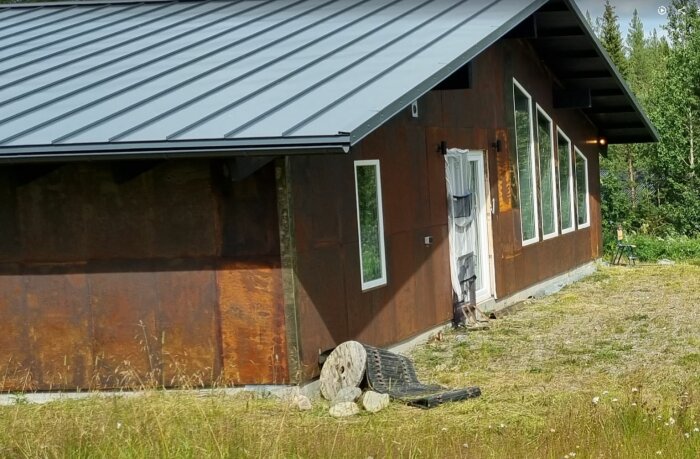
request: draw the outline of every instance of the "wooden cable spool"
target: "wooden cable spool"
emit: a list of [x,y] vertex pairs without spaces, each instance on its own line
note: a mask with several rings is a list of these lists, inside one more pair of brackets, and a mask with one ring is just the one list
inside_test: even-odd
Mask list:
[[322,396],[328,400],[333,400],[340,390],[347,387],[359,387],[363,380],[365,374],[367,358],[367,352],[361,343],[354,341],[347,341],[336,347],[329,355],[323,365],[320,375],[320,389]]

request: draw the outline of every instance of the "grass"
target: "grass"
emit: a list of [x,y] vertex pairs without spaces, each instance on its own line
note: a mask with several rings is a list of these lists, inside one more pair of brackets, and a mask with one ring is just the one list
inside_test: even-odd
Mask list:
[[252,396],[199,395],[154,391],[137,398],[96,398],[36,405],[24,403],[20,396],[16,405],[0,408],[0,457],[247,457],[382,458],[386,457],[543,458],[698,458],[700,452],[700,267],[680,264],[675,266],[609,267],[553,296],[528,302],[515,313],[491,322],[491,330],[466,334],[453,331],[413,352],[421,379],[450,386],[480,385],[483,397],[424,411],[395,404],[377,415],[364,414],[344,421],[328,417],[325,402],[316,402],[312,411],[300,413],[273,399]]

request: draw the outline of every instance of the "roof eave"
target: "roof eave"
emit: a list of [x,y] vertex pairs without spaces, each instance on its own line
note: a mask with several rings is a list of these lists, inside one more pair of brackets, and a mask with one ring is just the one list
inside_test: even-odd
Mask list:
[[610,144],[623,143],[644,143],[659,142],[660,138],[659,134],[655,127],[648,117],[615,65],[614,65],[602,44],[573,0],[562,0],[574,14],[577,21],[592,41],[597,53],[604,62],[607,68],[616,80],[622,90],[625,97],[639,117],[644,126],[648,131],[649,136],[643,137],[639,137],[637,141],[632,137],[622,141],[609,140]]
[[350,141],[347,135],[325,137],[238,139],[229,141],[213,140],[117,143],[107,143],[23,146],[19,147],[0,147],[0,164],[112,160],[171,159],[229,157],[238,156],[272,156],[330,154],[344,154],[350,151]]

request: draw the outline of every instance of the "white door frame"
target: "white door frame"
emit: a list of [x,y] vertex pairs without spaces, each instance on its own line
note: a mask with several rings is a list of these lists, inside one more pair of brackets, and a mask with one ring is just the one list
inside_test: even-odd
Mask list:
[[478,218],[479,246],[479,257],[481,265],[482,283],[482,288],[476,291],[476,302],[479,303],[495,298],[493,262],[491,255],[491,242],[490,227],[488,219],[490,212],[488,191],[485,184],[486,180],[485,157],[484,151],[480,150],[467,150],[452,148],[447,151],[447,156],[452,156],[465,155],[469,162],[477,162],[478,175],[477,180],[478,194],[480,198],[477,220]]

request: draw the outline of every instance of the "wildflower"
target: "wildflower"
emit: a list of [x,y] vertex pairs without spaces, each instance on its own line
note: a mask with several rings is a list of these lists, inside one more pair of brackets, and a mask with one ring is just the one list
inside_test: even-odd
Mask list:
[[692,430],[695,432],[700,432],[700,428],[696,427]]
[[446,432],[449,430],[445,427],[444,426],[441,430],[444,432]]
[[570,459],[570,456],[569,455],[565,455],[564,458],[565,459]]
[[597,397],[593,397],[592,402],[595,406],[596,405],[599,403],[600,397],[596,396]]
[[462,446],[465,448],[468,448],[469,447],[468,443],[464,443]]
[[607,391],[603,391],[602,394],[604,395],[608,395],[609,392]]
[[670,425],[674,425],[676,422],[676,420],[672,417],[670,417],[668,422],[669,422]]
[[631,388],[633,389],[631,390],[633,393],[638,392],[638,390],[635,386],[635,388]]
[[688,432],[684,433],[685,438],[689,438],[690,437],[690,433],[686,433]]
[[613,403],[618,402],[618,399],[616,398],[614,398],[611,400]]
[[507,426],[505,424],[501,423],[500,425],[499,423],[499,428],[503,429]]
[[552,428],[550,430],[551,433],[555,433],[556,431],[556,429]]
[[122,423],[121,422],[117,422],[116,424],[116,428],[119,429],[121,429],[122,425]]
[[575,452],[571,452],[570,451],[569,456],[573,458],[574,457],[576,457],[576,453]]
[[659,451],[656,451],[656,455],[662,455],[662,451],[661,450],[657,450]]

